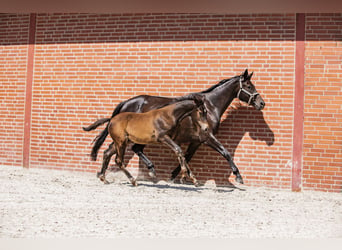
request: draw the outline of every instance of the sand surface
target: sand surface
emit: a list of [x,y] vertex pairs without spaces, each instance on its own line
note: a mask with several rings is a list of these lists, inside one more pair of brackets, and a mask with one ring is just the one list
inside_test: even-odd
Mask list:
[[138,187],[133,187],[128,181],[121,178],[108,185],[101,183],[94,173],[87,173],[34,169],[25,169],[17,167],[0,166],[0,238],[8,237],[15,238],[170,238],[178,237],[187,238],[199,237],[216,238],[342,238],[342,194],[307,191],[295,193],[289,191],[269,189],[265,187],[247,187],[233,188],[209,186],[195,187],[191,185],[172,184],[162,181],[156,183],[140,181]]

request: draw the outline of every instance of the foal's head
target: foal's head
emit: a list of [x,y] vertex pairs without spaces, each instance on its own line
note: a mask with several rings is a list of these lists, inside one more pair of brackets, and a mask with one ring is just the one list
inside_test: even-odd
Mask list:
[[251,81],[251,78],[253,74],[254,73],[248,74],[248,70],[246,69],[244,73],[240,75],[239,82],[239,88],[237,96],[240,100],[245,102],[249,104],[249,105],[253,105],[257,110],[262,110],[265,106],[265,102],[257,91],[254,85]]
[[209,125],[207,119],[207,110],[205,106],[205,98],[203,95],[197,94],[193,94],[193,99],[196,105],[196,107],[192,113],[191,114],[191,118],[198,131],[200,141],[205,141],[207,138],[210,131],[209,130]]

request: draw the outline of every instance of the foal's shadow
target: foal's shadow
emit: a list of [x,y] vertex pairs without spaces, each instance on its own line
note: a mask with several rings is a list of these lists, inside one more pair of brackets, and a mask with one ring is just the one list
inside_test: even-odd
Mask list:
[[[265,145],[272,146],[275,141],[274,133],[268,125],[264,118],[262,111],[259,111],[252,107],[241,106],[236,109],[229,109],[227,117],[221,122],[219,132],[215,135],[218,139],[228,151],[234,159],[237,147],[247,133],[251,139],[265,142]],[[192,171],[202,185],[208,181],[214,181],[217,186],[227,186],[238,188],[229,181],[230,174],[232,174],[228,162],[217,152],[205,145],[201,145],[193,157],[189,164]],[[169,180],[171,176],[171,172],[178,166],[178,162],[174,152],[162,145],[147,145],[144,152],[154,164],[158,178],[164,180]],[[138,178],[141,179],[149,180],[147,169],[143,162],[139,160],[139,171]],[[186,151],[187,145],[182,145],[183,152]],[[243,177],[243,171],[240,170]]]

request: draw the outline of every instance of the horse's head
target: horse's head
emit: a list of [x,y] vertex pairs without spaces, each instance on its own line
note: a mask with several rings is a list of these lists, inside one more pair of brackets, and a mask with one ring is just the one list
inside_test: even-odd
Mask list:
[[193,121],[193,122],[197,127],[199,131],[199,136],[201,141],[205,141],[207,139],[210,128],[207,118],[207,110],[205,106],[205,96],[200,94],[193,94],[193,96],[192,97],[196,105],[196,109],[192,112],[191,117]]
[[254,85],[251,81],[251,78],[253,74],[254,73],[248,74],[248,70],[246,69],[244,73],[240,75],[239,82],[239,88],[237,96],[238,99],[245,102],[249,105],[253,105],[257,110],[262,110],[265,106],[265,102],[257,91]]

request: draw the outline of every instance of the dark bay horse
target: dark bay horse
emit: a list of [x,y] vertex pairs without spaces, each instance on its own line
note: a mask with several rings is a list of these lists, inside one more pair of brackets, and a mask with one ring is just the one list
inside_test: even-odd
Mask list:
[[201,141],[205,141],[208,133],[208,126],[206,115],[207,113],[204,107],[203,96],[190,96],[190,100],[186,100],[165,106],[165,107],[149,111],[144,113],[124,112],[112,117],[108,125],[108,131],[113,141],[107,150],[108,157],[107,162],[103,167],[101,171],[97,176],[106,183],[105,174],[109,161],[112,155],[116,154],[115,162],[126,175],[135,187],[136,181],[125,167],[124,161],[124,157],[127,145],[130,142],[136,143],[143,145],[161,143],[167,146],[173,150],[177,156],[181,167],[182,181],[185,177],[186,173],[197,187],[198,183],[187,164],[180,146],[173,141],[174,134],[177,126],[184,118],[189,117],[192,121],[199,135]]
[[[184,143],[189,143],[185,156],[185,160],[189,162],[196,151],[202,143],[204,143],[220,153],[228,162],[238,183],[244,183],[238,169],[229,153],[219,141],[214,136],[218,131],[221,117],[235,97],[242,101],[254,106],[258,110],[263,110],[265,103],[251,81],[253,73],[249,74],[247,68],[242,74],[228,79],[224,79],[204,91],[197,93],[205,97],[205,104],[208,114],[208,120],[210,135],[205,142],[200,141],[198,133],[192,129],[194,126],[192,120],[188,118],[184,119],[177,128],[175,141],[179,144]],[[119,103],[112,113],[112,118],[122,112],[131,112],[140,113],[159,108],[165,105],[174,103],[185,97],[172,98],[144,95],[140,95]],[[143,152],[145,146],[140,144],[134,144],[132,149],[147,166],[151,176],[155,175],[154,167],[153,163],[149,160]],[[104,142],[108,134],[108,123],[106,127],[96,138],[92,149],[91,156],[92,160],[96,160],[98,151]],[[91,125],[83,129],[86,131],[90,131],[105,123],[110,121],[110,118],[104,118],[98,120]],[[174,180],[180,171],[180,165],[172,173],[171,180]],[[109,155],[106,150],[102,159],[106,162]]]

